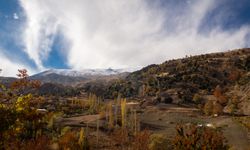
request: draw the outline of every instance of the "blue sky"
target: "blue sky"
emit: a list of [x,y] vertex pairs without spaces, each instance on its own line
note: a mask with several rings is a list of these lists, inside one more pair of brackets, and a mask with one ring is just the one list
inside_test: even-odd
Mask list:
[[89,68],[132,68],[145,66],[154,63],[160,63],[168,59],[180,58],[186,55],[192,55],[229,50],[238,48],[249,47],[250,35],[250,0],[178,0],[157,0],[153,1],[149,0],[112,0],[102,1],[94,0],[90,1],[86,0],[29,0],[0,0],[0,66],[3,70],[0,75],[7,76],[15,76],[17,68],[26,68],[33,74],[51,68],[66,68],[79,70]]

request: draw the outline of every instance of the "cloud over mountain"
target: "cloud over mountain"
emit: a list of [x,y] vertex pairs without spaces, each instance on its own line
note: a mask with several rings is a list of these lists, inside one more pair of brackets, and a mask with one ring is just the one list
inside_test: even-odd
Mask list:
[[[34,0],[30,1],[24,0],[19,0],[22,8],[26,17],[22,38],[24,47],[24,51],[35,63],[39,71],[46,69],[45,63],[54,50],[61,54],[60,57],[66,63],[69,68],[77,69],[90,68],[106,68],[110,67],[114,68],[133,67],[143,66],[154,63],[160,63],[168,59],[183,57],[186,55],[190,55],[234,49],[248,46],[250,29],[247,23],[232,29],[226,29],[221,26],[229,16],[228,9],[223,9],[216,15],[211,15],[221,3],[214,0],[203,0],[179,1],[168,0],[164,1],[160,0],[153,1],[143,0],[108,0],[104,1],[92,0],[59,0]],[[59,35],[62,41],[59,43],[55,40]],[[214,25],[212,19],[207,16],[214,16]],[[60,48],[55,49],[60,43]]]

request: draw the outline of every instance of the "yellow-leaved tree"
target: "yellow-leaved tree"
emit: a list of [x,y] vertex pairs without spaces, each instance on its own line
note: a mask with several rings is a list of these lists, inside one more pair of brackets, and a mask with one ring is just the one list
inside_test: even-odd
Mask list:
[[18,71],[18,79],[12,83],[8,85],[4,85],[0,83],[0,121],[1,119],[0,128],[0,149],[11,149],[12,143],[19,144],[25,143],[23,141],[31,139],[35,139],[41,135],[42,133],[43,120],[44,114],[38,113],[35,105],[33,105],[36,99],[33,95],[28,92],[31,89],[37,88],[41,85],[39,81],[33,81],[28,78],[27,70],[23,69]]

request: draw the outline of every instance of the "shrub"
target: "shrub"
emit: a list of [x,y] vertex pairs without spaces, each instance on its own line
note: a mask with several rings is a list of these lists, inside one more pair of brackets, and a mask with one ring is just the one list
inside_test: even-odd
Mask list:
[[186,150],[203,150],[201,149],[210,150],[225,150],[229,149],[228,145],[224,143],[226,142],[224,137],[222,134],[222,132],[212,128],[206,127],[197,127],[196,125],[192,125],[188,126],[178,125],[176,128],[177,133],[173,141],[174,149],[179,150],[185,149]]
[[129,132],[126,128],[124,129],[120,128],[122,129],[118,129],[114,130],[114,131],[111,136],[113,141],[118,144],[116,145],[123,148],[126,146],[129,146],[130,142],[129,141]]
[[211,101],[207,101],[203,109],[203,110],[206,115],[221,114],[223,113],[223,107],[220,103]]
[[203,99],[201,95],[197,94],[196,93],[193,97],[193,99],[192,99],[194,103],[199,104],[201,103]]
[[72,131],[70,130],[66,132],[63,136],[61,136],[58,142],[59,146],[59,149],[62,150],[68,149],[73,150],[88,150],[90,148],[89,145],[88,141],[83,128],[82,127],[79,133],[75,132],[77,131]]
[[229,74],[228,79],[233,82],[238,80],[240,77],[240,72],[236,70],[233,71]]
[[137,133],[134,138],[133,147],[134,150],[149,150],[150,136],[150,132],[148,130],[144,130],[142,131]]
[[51,139],[47,138],[49,137],[44,136],[40,136],[40,137],[35,138],[37,139],[32,139],[28,141],[24,142],[19,140],[20,139],[12,139],[9,143],[5,145],[5,149],[10,150],[45,150],[50,149]]
[[218,115],[223,113],[223,108],[220,103],[215,103],[213,106],[213,114],[218,114]]
[[69,149],[80,149],[80,147],[78,143],[78,139],[76,135],[78,135],[74,132],[69,131],[66,133],[60,138],[58,144],[59,142],[59,146],[60,150]]
[[172,148],[170,148],[171,144],[170,141],[167,140],[166,136],[165,136],[162,134],[152,134],[150,137],[149,149],[152,150],[167,150]]
[[212,114],[213,106],[213,101],[207,101],[205,105],[203,110],[206,115],[211,115]]

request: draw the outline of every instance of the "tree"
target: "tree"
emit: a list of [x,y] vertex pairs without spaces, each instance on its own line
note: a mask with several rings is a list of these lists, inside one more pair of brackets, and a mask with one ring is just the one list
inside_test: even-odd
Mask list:
[[27,70],[23,69],[17,71],[20,72],[16,75],[20,78],[11,84],[11,88],[7,88],[3,85],[0,86],[0,118],[1,122],[0,127],[0,149],[5,149],[6,145],[10,145],[7,143],[13,142],[13,140],[18,141],[29,139],[34,139],[38,137],[44,123],[41,121],[44,115],[37,112],[36,107],[30,103],[36,99],[32,94],[26,93],[26,89],[35,88],[39,86],[40,82],[36,81],[32,81],[28,80]]
[[215,104],[214,102],[213,109],[213,114],[218,114],[218,115],[223,113],[223,108],[220,103],[216,102]]
[[215,97],[216,97],[218,102],[222,105],[224,105],[228,102],[227,98],[223,95],[223,91],[221,87],[220,86],[216,86],[216,88],[215,88],[213,93]]
[[213,110],[213,102],[211,101],[207,101],[204,107],[204,113],[207,115],[211,115]]

